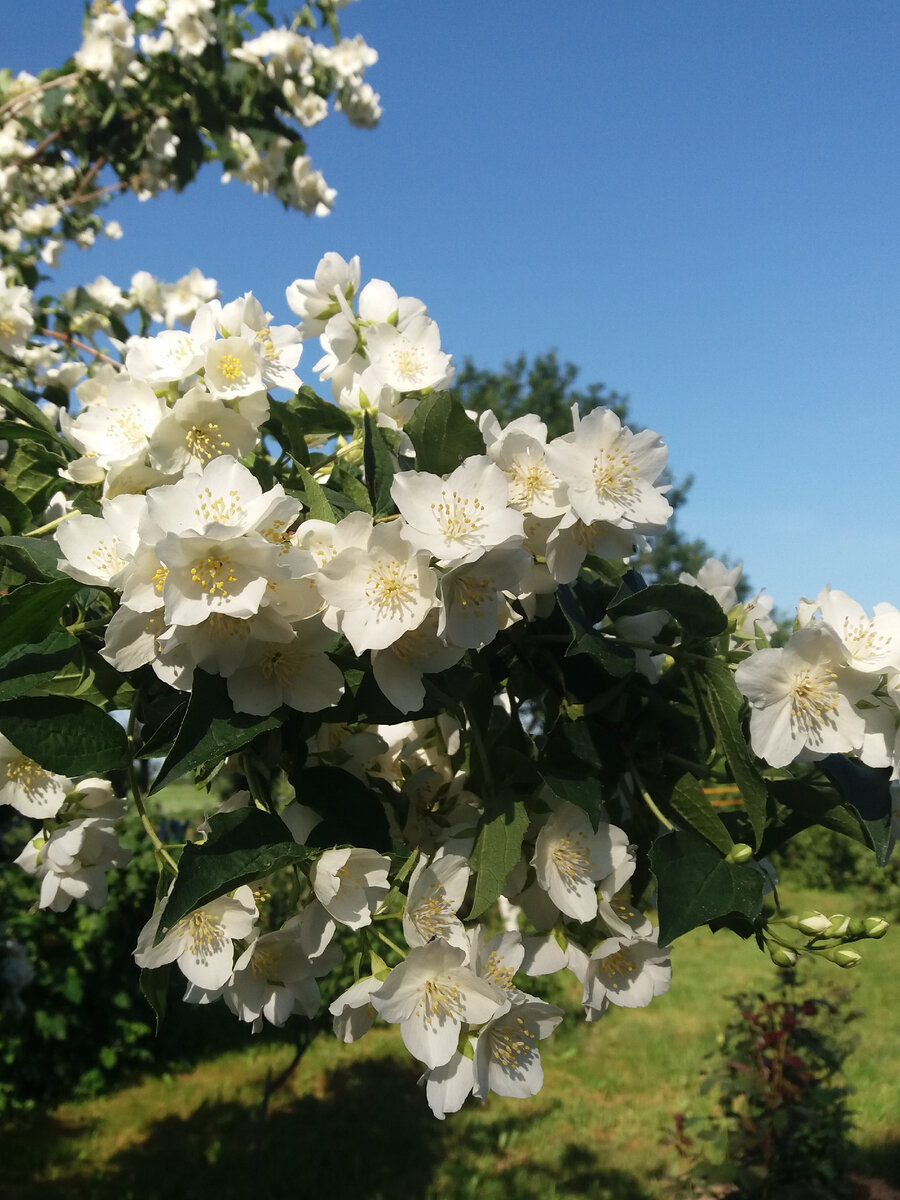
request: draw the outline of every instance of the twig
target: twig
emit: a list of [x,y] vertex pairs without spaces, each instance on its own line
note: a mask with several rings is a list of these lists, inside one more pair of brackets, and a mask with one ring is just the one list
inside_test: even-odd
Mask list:
[[45,328],[41,328],[38,332],[42,335],[52,338],[91,354],[100,359],[111,364],[119,370],[123,369],[123,364],[91,346],[74,338],[70,333],[63,333]]

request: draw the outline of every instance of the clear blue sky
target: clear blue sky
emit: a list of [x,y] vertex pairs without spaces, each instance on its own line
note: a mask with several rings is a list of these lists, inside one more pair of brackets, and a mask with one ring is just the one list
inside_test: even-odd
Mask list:
[[[141,205],[127,198],[108,210],[125,225],[125,239],[67,258],[65,284],[105,273],[123,285],[140,267],[173,279],[195,264],[218,279],[226,299],[251,289],[280,320],[289,320],[282,288],[297,276],[309,276],[325,250],[361,255],[364,278],[379,276],[428,303],[449,353],[488,366],[553,348],[581,368],[580,382],[602,381],[631,397],[633,418],[665,436],[674,473],[697,480],[680,526],[743,563],[753,583],[773,592],[783,610],[830,582],[867,604],[900,600],[900,156],[900,9],[894,0],[750,0],[741,4],[710,0],[575,0],[549,5],[530,0],[362,0],[342,11],[344,31],[363,34],[382,56],[368,75],[386,111],[378,131],[362,133],[333,117],[309,135],[311,153],[339,196],[334,215],[311,221],[215,177],[215,167],[189,193]],[[81,7],[77,0],[36,0],[5,23],[2,57],[12,67],[36,69],[62,60],[77,42]],[[300,365],[305,379],[317,353],[312,345]]]

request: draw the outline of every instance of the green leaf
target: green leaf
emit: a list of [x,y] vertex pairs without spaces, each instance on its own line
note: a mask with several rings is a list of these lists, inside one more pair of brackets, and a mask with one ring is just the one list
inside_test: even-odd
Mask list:
[[66,580],[70,578],[58,569],[56,565],[60,557],[59,547],[54,539],[13,535],[0,538],[0,557],[29,580],[41,582],[56,580]]
[[438,392],[422,399],[405,427],[416,451],[416,470],[442,475],[452,472],[469,456],[485,454],[484,440],[475,422],[468,417],[462,403],[448,392]]
[[10,420],[0,420],[0,439],[10,441],[29,441],[71,452],[71,448],[60,437],[56,432],[48,431],[40,427],[24,425]]
[[298,800],[323,816],[323,821],[313,829],[308,838],[308,845],[323,848],[346,844],[351,844],[385,852],[391,849],[392,844],[388,822],[380,794],[340,768],[327,766],[314,766],[289,773]]
[[615,618],[628,615],[636,615],[651,611],[668,611],[685,632],[701,637],[713,637],[723,632],[727,627],[727,616],[714,598],[700,588],[678,583],[674,584],[654,584],[636,592],[624,587],[610,602],[608,609],[610,616]]
[[523,840],[529,824],[529,817],[525,801],[510,794],[501,794],[487,805],[480,821],[471,863],[476,875],[474,893],[468,919],[474,919],[482,915],[498,898],[509,874],[519,861]]
[[59,441],[59,434],[54,424],[36,404],[8,385],[0,385],[0,404],[8,413],[12,413],[34,429],[41,430]]
[[0,701],[10,700],[52,680],[55,675],[71,662],[80,649],[78,640],[61,628],[57,628],[39,642],[18,645],[0,655]]
[[139,984],[141,992],[154,1012],[155,1020],[155,1031],[158,1036],[166,1010],[169,983],[173,964],[169,963],[159,968],[141,968],[139,975]]
[[277,728],[282,722],[275,716],[262,717],[245,713],[235,713],[223,678],[196,669],[188,706],[172,746],[151,789],[152,794],[202,764],[222,761],[227,755],[252,740],[258,733]]
[[309,847],[296,843],[280,818],[251,806],[230,812],[215,814],[209,818],[210,833],[204,844],[190,843],[185,846],[179,861],[179,869],[160,922],[156,938],[157,944],[173,926],[186,915],[243,885],[268,876],[282,867],[306,861],[315,856]]
[[651,847],[650,860],[658,885],[659,945],[668,944],[691,929],[719,918],[737,914],[752,922],[758,918],[762,910],[764,880],[762,874],[749,865],[729,863],[699,835],[691,831],[679,831],[661,836]]
[[546,785],[559,800],[571,803],[583,810],[588,816],[596,830],[603,803],[603,796],[599,780],[592,774],[589,767],[571,767],[555,764],[541,764],[539,769]]
[[373,420],[370,413],[366,412],[364,419],[364,466],[366,485],[374,515],[379,516],[392,511],[394,507],[391,495],[391,486],[394,475],[394,469],[391,453],[382,433]]
[[67,577],[50,583],[34,583],[26,584],[0,597],[0,655],[4,655],[17,648],[42,642],[47,635],[54,631],[62,632],[60,625],[60,616],[65,604],[83,587],[80,583]]
[[11,492],[6,487],[0,487],[0,534],[5,535],[16,534],[26,529],[32,520],[32,514],[29,508]]
[[24,697],[0,703],[0,730],[21,752],[49,771],[71,777],[82,775],[101,775],[113,770],[128,768],[131,758],[125,730],[114,719],[92,704],[63,696],[43,696],[39,697]]
[[354,423],[347,413],[337,405],[323,400],[310,388],[304,387],[287,402],[285,407],[298,418],[299,426],[305,434],[338,434],[353,435]]
[[305,502],[308,510],[307,514],[309,518],[337,524],[338,517],[320,485],[315,479],[307,468],[297,462],[297,470],[304,484]]
[[765,782],[758,770],[742,729],[741,714],[743,699],[735,683],[733,674],[723,662],[711,658],[703,666],[702,682],[704,706],[714,730],[720,748],[724,751],[729,768],[743,800],[743,811],[748,817],[754,836],[754,848],[758,849],[765,830],[767,806],[767,795]]
[[284,405],[272,408],[269,420],[265,424],[270,429],[281,445],[299,465],[309,467],[309,453],[302,424],[297,415]]
[[683,822],[702,836],[726,856],[733,847],[733,840],[719,817],[711,807],[709,797],[704,793],[700,783],[692,774],[684,774],[676,782],[669,797],[670,806]]
[[335,507],[335,500],[339,500],[343,507],[349,507],[350,511],[357,510],[365,512],[369,515],[374,515],[369,492],[363,482],[339,461],[334,467],[330,476],[328,489],[323,489],[327,500]]
[[16,495],[20,502],[25,503],[33,514],[42,511],[52,493],[59,488],[58,469],[64,465],[65,459],[32,440],[17,443],[7,471],[5,486]]
[[848,811],[858,824],[864,840],[875,852],[878,866],[886,866],[893,849],[894,841],[891,793],[888,770],[870,767],[856,760],[833,753],[822,760],[818,765],[844,797]]

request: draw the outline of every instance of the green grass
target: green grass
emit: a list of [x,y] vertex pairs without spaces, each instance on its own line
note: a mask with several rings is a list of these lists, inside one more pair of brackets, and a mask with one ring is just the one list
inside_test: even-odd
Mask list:
[[[344,1197],[361,1200],[647,1200],[660,1194],[661,1178],[672,1154],[661,1142],[675,1112],[702,1111],[697,1089],[701,1070],[732,1010],[725,996],[738,990],[770,988],[775,971],[752,943],[699,929],[675,947],[673,989],[644,1011],[614,1011],[592,1027],[572,1016],[542,1048],[545,1089],[531,1101],[508,1101],[492,1096],[484,1107],[473,1103],[441,1124],[433,1119],[416,1084],[418,1072],[393,1030],[379,1028],[352,1047],[324,1035],[315,1041],[287,1083],[272,1096],[266,1120],[259,1111],[267,1073],[277,1074],[291,1059],[291,1048],[249,1038],[246,1050],[208,1061],[186,1074],[150,1079],[112,1095],[21,1120],[0,1140],[2,1197],[147,1200],[151,1198]],[[896,1069],[900,1059],[900,1014],[896,1001],[898,934],[890,933],[883,941],[864,944],[864,963],[849,973],[821,963],[803,990],[811,995],[826,983],[858,985],[853,1004],[868,1014],[855,1024],[860,1044],[848,1060],[847,1079],[853,1086],[858,1145],[870,1156],[866,1172],[894,1182],[900,1179]],[[855,912],[858,907],[848,896],[801,892],[791,894],[796,906]]]

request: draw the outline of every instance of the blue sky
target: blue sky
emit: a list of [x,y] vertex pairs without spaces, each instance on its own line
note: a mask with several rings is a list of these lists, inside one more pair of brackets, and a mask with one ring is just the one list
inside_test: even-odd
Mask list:
[[[364,278],[378,276],[428,303],[449,353],[488,366],[551,349],[581,367],[580,383],[600,381],[631,396],[632,418],[664,435],[675,475],[696,477],[680,526],[744,565],[753,584],[771,590],[784,610],[829,582],[864,602],[900,601],[900,287],[900,71],[900,9],[893,1],[755,0],[738,5],[717,0],[573,0],[548,6],[532,0],[361,0],[342,12],[345,33],[361,32],[381,56],[367,77],[381,94],[385,115],[376,132],[353,131],[337,116],[310,133],[310,152],[339,196],[333,215],[310,221],[234,184],[223,188],[212,168],[191,191],[142,205],[126,198],[108,210],[125,225],[126,238],[66,259],[64,285],[105,273],[123,285],[138,268],[172,279],[194,265],[217,278],[226,299],[252,289],[279,320],[289,320],[282,289],[295,278],[311,276],[322,252],[360,253]],[[61,61],[77,44],[81,7],[76,0],[36,0],[26,16],[5,24],[3,57],[10,67],[36,69]],[[300,369],[306,379],[318,348],[310,346]]]

